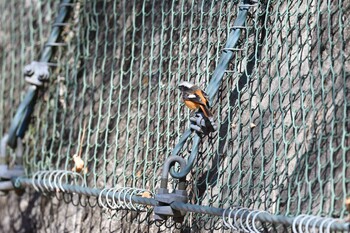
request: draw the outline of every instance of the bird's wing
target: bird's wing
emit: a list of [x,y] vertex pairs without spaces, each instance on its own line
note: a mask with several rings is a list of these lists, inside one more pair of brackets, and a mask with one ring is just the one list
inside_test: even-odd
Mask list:
[[209,108],[210,108],[209,101],[209,96],[206,92],[202,91],[203,95],[206,100],[207,104],[205,105]]

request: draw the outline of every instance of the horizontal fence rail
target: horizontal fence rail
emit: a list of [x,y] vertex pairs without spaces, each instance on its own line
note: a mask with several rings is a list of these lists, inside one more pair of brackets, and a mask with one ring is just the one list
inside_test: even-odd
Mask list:
[[[263,211],[249,210],[244,208],[226,209],[178,202],[174,202],[169,205],[176,210],[196,213],[213,215],[218,216],[222,216],[223,218],[235,216],[236,218],[247,219],[249,216],[265,223],[274,223],[292,226],[303,224],[315,228],[321,227],[326,227],[330,230],[350,231],[350,223],[342,223],[335,219],[323,218],[316,216],[309,216],[308,221],[303,221],[305,216],[303,215],[292,217],[291,216],[275,215]],[[72,185],[70,184],[53,182],[49,180],[39,180],[27,178],[14,178],[15,187],[20,188],[29,187],[31,188],[40,186],[45,188],[47,192],[57,192],[57,188],[63,190],[67,193],[72,193],[85,195],[99,198],[101,195],[114,200],[118,200],[118,196],[120,196],[120,192],[109,192],[109,193],[102,189],[84,187],[80,185]],[[148,198],[135,196],[125,195],[125,199],[130,199],[132,203],[153,206],[158,206],[159,202],[152,198]],[[251,213],[256,212],[256,217]]]

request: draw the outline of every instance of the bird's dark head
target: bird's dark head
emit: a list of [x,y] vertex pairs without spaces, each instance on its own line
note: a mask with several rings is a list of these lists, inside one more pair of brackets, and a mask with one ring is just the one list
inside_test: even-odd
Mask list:
[[185,91],[186,91],[190,89],[195,85],[186,81],[184,81],[180,83],[178,87],[180,89],[178,90]]

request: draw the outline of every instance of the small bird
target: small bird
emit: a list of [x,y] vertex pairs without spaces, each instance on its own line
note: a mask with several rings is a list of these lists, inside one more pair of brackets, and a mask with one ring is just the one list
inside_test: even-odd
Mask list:
[[209,107],[208,95],[202,90],[197,86],[193,84],[186,81],[180,83],[178,87],[181,92],[182,90],[183,98],[184,102],[186,106],[192,110],[202,109],[201,110],[206,118],[211,118],[213,115],[209,109],[210,105]]

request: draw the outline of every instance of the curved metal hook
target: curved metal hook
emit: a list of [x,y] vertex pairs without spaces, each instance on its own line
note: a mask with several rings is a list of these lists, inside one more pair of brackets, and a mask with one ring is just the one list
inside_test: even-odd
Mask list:
[[128,201],[126,199],[127,194],[128,196],[128,192],[132,189],[130,188],[126,188],[124,192],[123,193],[124,197],[123,195],[123,201],[122,201],[124,204],[126,209],[131,209],[131,207],[129,205]]
[[85,187],[86,185],[86,183],[82,175],[79,173],[72,171],[67,171],[67,175],[68,174],[72,175],[73,181],[72,179],[72,184],[74,180],[75,183],[75,178],[78,176],[81,180],[82,183],[81,184],[82,187]]
[[[104,190],[103,188],[99,194],[98,200],[99,206],[100,204],[105,211],[111,214],[106,217],[110,220],[113,216],[113,213],[109,212],[109,210],[112,210],[116,209],[116,203],[115,202],[113,198],[113,203],[115,204],[113,207],[112,205],[109,201],[109,193],[113,190],[118,189],[116,188],[109,188],[105,187]],[[103,200],[105,197],[106,202],[104,204]],[[105,195],[104,198],[101,196]]]
[[[175,172],[174,168],[172,167],[174,166],[173,163],[170,167],[172,168],[167,171],[171,173],[169,174],[174,178],[180,179],[186,176],[191,169],[192,167],[191,161],[195,161],[194,160],[190,155],[189,162],[186,163],[185,159],[184,162],[184,166],[179,165],[181,169],[180,172]],[[191,129],[187,129],[183,134],[173,150],[170,157],[174,156],[183,159],[183,158],[178,155],[180,151],[183,147],[187,140],[190,136],[192,134],[192,130]],[[190,166],[191,168],[188,167]]]
[[182,178],[186,177],[186,176],[191,170],[196,158],[197,158],[199,147],[199,145],[201,138],[196,134],[193,139],[193,145],[191,151],[191,153],[184,167],[180,169],[180,172],[176,172],[173,167],[170,169],[170,173],[173,178],[181,179]]
[[300,220],[298,228],[299,232],[303,233],[304,232],[302,228],[303,228],[303,223],[304,221],[309,219],[309,218],[313,216],[307,215],[306,215]]
[[63,177],[66,177],[67,180],[69,177],[67,177],[68,173],[67,171],[59,171],[58,174],[59,177],[57,181],[58,181],[57,185],[61,191],[62,192],[66,192],[66,191],[63,187],[63,180],[62,182]]
[[228,218],[229,216],[229,224],[233,230],[239,230],[239,228],[234,225],[233,226],[234,218],[235,217],[231,217],[231,214],[236,210],[241,208],[238,206],[236,206],[236,207],[232,209],[229,213]]
[[133,205],[132,200],[133,195],[139,195],[144,193],[145,192],[149,192],[153,197],[153,193],[148,191],[144,189],[140,189],[137,188],[133,189],[133,190],[129,196],[129,198],[130,206],[131,206],[133,210],[137,211],[138,210],[142,211],[147,209],[147,206],[141,204],[137,204],[136,206]]
[[39,171],[37,174],[38,187],[39,191],[40,192],[41,192],[45,195],[46,195],[45,191],[47,192],[48,190],[43,187],[44,185],[43,177],[41,176],[46,175],[47,172],[48,174],[48,171]]
[[338,219],[330,219],[329,223],[328,223],[326,228],[326,232],[328,233],[332,232],[330,230],[332,224],[338,221]]
[[49,176],[50,174],[49,170],[48,172],[43,172],[44,176],[43,174],[43,185],[46,189],[49,193],[51,191],[49,186],[50,184],[50,182],[47,178],[48,174]]
[[299,225],[297,223],[298,219],[305,217],[303,216],[308,216],[304,214],[302,214],[294,218],[292,225],[292,229],[293,233],[298,233],[298,230],[296,229],[296,225]]
[[231,214],[237,207],[233,208],[235,209],[230,209],[228,216],[228,223],[225,218],[226,218],[226,211],[229,209],[225,209],[223,212],[222,216],[223,222],[226,227],[230,229],[231,228],[235,230],[237,230],[237,228],[232,225],[232,221]]
[[225,217],[226,219],[225,213],[226,215],[226,211],[229,209],[224,209],[223,214],[222,212],[222,217],[224,225],[228,228],[230,228],[230,225],[227,223]]
[[254,211],[250,211],[247,216],[246,219],[245,224],[247,227],[249,232],[254,232],[254,229],[253,229],[249,226],[252,225],[253,221],[252,223],[252,219],[250,224],[249,221],[250,219],[254,213],[261,212],[258,210],[252,210]]
[[258,215],[263,213],[270,214],[266,211],[260,211],[254,215],[252,219],[252,223],[253,229],[255,232],[259,233],[259,231],[256,226],[256,219]]
[[237,220],[237,216],[240,211],[245,211],[249,209],[247,208],[242,208],[238,209],[235,213],[233,218],[234,226],[239,230],[244,230],[238,226],[236,220]]
[[129,201],[131,208],[129,209],[132,209],[136,211],[139,210],[137,209],[143,210],[143,206],[141,205],[139,205],[136,207],[133,205],[132,200],[133,195],[135,195],[135,192],[137,196],[141,191],[141,189],[134,189],[129,195]]
[[65,178],[65,175],[67,180],[69,177],[66,176],[70,174],[69,173],[68,171],[61,171],[60,174],[61,172],[60,178],[58,180],[58,185],[63,193],[64,191],[65,193],[65,189],[63,187],[63,182],[62,180],[64,176]]
[[56,186],[57,191],[59,191],[63,192],[63,188],[61,188],[59,181],[59,176],[61,175],[62,171],[60,170],[56,170],[55,173],[54,179],[54,183]]
[[323,229],[325,224],[330,221],[332,220],[329,218],[323,218],[323,219],[319,226],[319,233],[323,233]]
[[167,185],[168,178],[168,174],[170,170],[170,174],[174,177],[171,173],[170,168],[175,169],[171,166],[174,166],[175,163],[179,163],[180,165],[180,171],[184,170],[186,166],[186,160],[179,156],[171,155],[172,156],[168,157],[164,163],[163,168],[162,174],[161,179],[162,177],[162,183],[163,181],[166,182],[161,184],[161,188],[165,188],[167,187],[162,187]]
[[35,182],[35,178],[38,174],[39,173],[41,172],[39,171],[35,172],[32,176],[32,180],[33,188],[38,192],[40,192],[39,188],[36,186]]
[[82,175],[76,172],[70,171],[64,171],[66,170],[60,172],[63,174],[61,175],[59,180],[59,184],[58,184],[62,191],[62,192],[66,192],[65,191],[62,184],[63,184],[63,181],[62,180],[65,175],[68,181],[69,178],[69,175],[71,175],[72,179],[72,183],[75,182],[77,175],[80,179],[81,178],[82,183],[81,184],[82,187],[85,187],[86,184],[84,179]]
[[250,211],[251,210],[248,209],[244,210],[245,211],[241,214],[240,218],[240,222],[239,220],[240,224],[242,230],[243,229],[244,232],[248,232],[249,233],[249,230],[246,229],[243,223],[243,216],[247,211],[250,212]]
[[312,225],[312,232],[316,232],[316,226],[317,224],[320,220],[323,221],[323,218],[322,217],[318,217],[318,220],[315,220]]
[[[48,178],[48,182],[51,189],[52,190],[54,190],[58,188],[57,185],[54,183],[55,179],[54,181],[54,176],[57,172],[57,170],[53,171],[52,171],[49,176]],[[56,186],[54,186],[55,184]]]
[[124,191],[125,190],[128,188],[124,187],[122,188],[121,189],[118,193],[118,201],[119,205],[121,208],[125,208],[123,201],[121,200],[121,196]]
[[[306,221],[305,226],[306,233],[309,233],[310,231],[309,226],[312,221],[317,219],[320,217],[316,216],[310,216],[310,218]],[[311,232],[316,232],[314,230]]]
[[104,209],[108,209],[104,203],[103,204],[102,198],[102,194],[109,188],[105,188],[101,190],[98,197],[98,202],[102,207]]
[[[106,196],[106,203],[107,203],[109,208],[112,209],[116,209],[120,208],[119,199],[116,203],[115,196],[116,198],[116,193],[122,188],[120,187],[114,187],[116,188],[112,188],[107,191]],[[112,198],[109,197],[109,194],[113,189]],[[108,201],[111,199],[112,200],[112,204]]]

